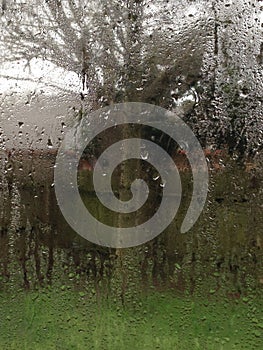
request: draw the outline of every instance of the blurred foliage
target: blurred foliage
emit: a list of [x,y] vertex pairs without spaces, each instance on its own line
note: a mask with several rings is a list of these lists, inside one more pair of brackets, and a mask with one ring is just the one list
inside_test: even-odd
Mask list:
[[148,0],[97,1],[64,0],[46,1],[33,0],[29,2],[2,2],[2,21],[1,62],[25,59],[29,68],[31,60],[37,57],[50,61],[67,70],[76,72],[82,81],[82,90],[80,94],[84,110],[95,109],[112,103],[128,101],[141,101],[159,105],[179,113],[193,129],[204,146],[225,147],[229,148],[230,153],[249,156],[257,155],[262,150],[262,80],[260,55],[262,47],[260,36],[261,30],[260,4],[256,1],[217,2],[212,0],[209,4],[203,0],[177,2],[156,0],[154,3]]

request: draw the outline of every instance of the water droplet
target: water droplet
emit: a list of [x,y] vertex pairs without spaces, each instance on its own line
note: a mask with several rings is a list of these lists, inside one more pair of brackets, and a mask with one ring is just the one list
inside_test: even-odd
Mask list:
[[141,158],[144,160],[147,160],[149,155],[148,152],[144,152],[141,154]]

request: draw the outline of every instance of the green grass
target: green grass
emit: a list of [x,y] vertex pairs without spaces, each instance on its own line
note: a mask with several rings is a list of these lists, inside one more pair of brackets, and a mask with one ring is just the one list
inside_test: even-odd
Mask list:
[[246,349],[250,350],[263,348],[263,320],[262,309],[263,303],[261,298],[250,297],[237,300],[217,299],[214,295],[204,301],[201,297],[193,297],[189,298],[165,293],[161,294],[156,292],[146,295],[137,296],[123,307],[119,301],[113,298],[106,300],[96,300],[95,294],[90,296],[81,292],[66,289],[62,290],[58,289],[25,292],[20,291],[12,295],[5,292],[0,292],[0,350],[39,350],[59,349],[63,350],[78,349],[115,349],[161,349],[166,350],[187,349],[191,350],[200,349]]

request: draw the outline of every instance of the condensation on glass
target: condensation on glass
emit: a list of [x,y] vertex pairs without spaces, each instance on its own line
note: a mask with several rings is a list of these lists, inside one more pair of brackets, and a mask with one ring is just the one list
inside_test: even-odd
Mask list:
[[[23,328],[27,330],[22,337],[25,344],[31,340],[35,349],[43,334],[48,334],[46,349],[56,337],[52,333],[56,316],[64,335],[68,337],[67,323],[73,329],[72,346],[84,346],[85,338],[94,349],[118,347],[111,336],[111,317],[120,330],[117,338],[125,349],[140,340],[140,348],[174,349],[184,337],[189,348],[220,348],[224,349],[259,348],[262,340],[262,288],[263,284],[262,253],[262,155],[263,121],[262,109],[263,83],[262,77],[263,51],[262,27],[263,19],[263,2],[254,0],[192,1],[159,1],[137,0],[111,1],[49,0],[43,1],[1,0],[0,73],[0,273],[1,327],[0,348],[18,347]],[[85,204],[95,217],[110,225],[123,226],[149,218],[160,204],[163,183],[157,172],[146,164],[147,157],[142,154],[143,164],[135,160],[117,169],[112,184],[117,197],[126,200],[130,195],[129,182],[136,176],[147,180],[151,191],[146,212],[129,216],[112,215],[98,201],[92,185],[92,172],[102,150],[121,138],[144,137],[162,146],[173,158],[179,169],[183,188],[183,198],[179,212],[170,226],[154,240],[138,247],[123,250],[97,246],[86,241],[69,227],[58,208],[54,191],[54,169],[57,151],[68,129],[77,126],[84,115],[105,106],[123,102],[143,102],[163,107],[179,115],[192,129],[203,147],[209,170],[210,182],[206,207],[195,226],[185,235],[180,234],[179,229],[190,202],[192,191],[192,176],[185,152],[165,134],[153,129],[131,125],[106,131],[97,137],[84,153],[79,165],[79,190]],[[119,183],[129,187],[119,191]],[[136,341],[136,333],[145,332]],[[154,329],[154,336],[149,338],[150,329]],[[88,323],[88,315],[95,323]],[[46,307],[47,315],[40,313]]]

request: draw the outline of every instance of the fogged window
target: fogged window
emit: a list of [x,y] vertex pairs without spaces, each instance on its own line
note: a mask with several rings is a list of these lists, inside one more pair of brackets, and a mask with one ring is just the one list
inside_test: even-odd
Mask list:
[[[262,30],[263,16],[263,2],[254,0],[193,1],[103,0],[49,0],[43,1],[1,0],[0,70],[0,302],[0,349],[260,349],[263,340],[262,287],[263,283],[262,254],[262,153],[263,117],[262,110],[263,82],[262,78],[263,50]],[[152,166],[146,146],[141,146],[139,157],[123,161],[121,157],[109,180],[110,194],[101,186],[101,193],[96,193],[93,176],[95,169],[106,179],[108,163],[102,156],[116,142],[120,150],[129,154],[131,147],[120,140],[145,139],[163,149],[177,167],[182,189],[180,205],[172,222],[153,239],[150,231],[144,244],[127,248],[103,245],[101,226],[92,227],[80,219],[74,196],[66,197],[74,209],[67,215],[91,237],[97,237],[101,244],[96,244],[74,230],[65,216],[56,192],[55,172],[58,167],[58,155],[65,140],[70,140],[63,157],[65,173],[61,178],[61,187],[68,181],[67,173],[75,167],[77,171],[76,181],[81,201],[95,219],[120,233],[122,228],[136,227],[148,221],[160,209],[167,184],[160,175],[172,172],[161,160],[160,170]],[[170,134],[177,128],[176,118],[180,118],[192,131],[200,144],[209,178],[207,198],[200,216],[188,232],[181,234],[181,227],[191,205],[195,188],[195,169],[191,160],[191,146],[183,136],[175,141]],[[138,114],[138,122],[114,123],[114,117],[98,111],[113,111],[121,104],[140,103],[161,107],[167,112],[170,127],[165,132],[154,127]],[[131,184],[141,178],[147,186],[147,199],[140,209],[120,214],[114,206],[114,202],[128,203],[136,193]],[[80,137],[91,140],[79,155],[75,154]],[[115,197],[108,209],[100,200],[103,195],[106,199]],[[101,125],[108,125],[108,118],[113,118],[111,126],[101,130]],[[94,120],[100,132],[92,134]],[[196,203],[202,204],[197,190]],[[170,197],[179,195],[171,190]]]

